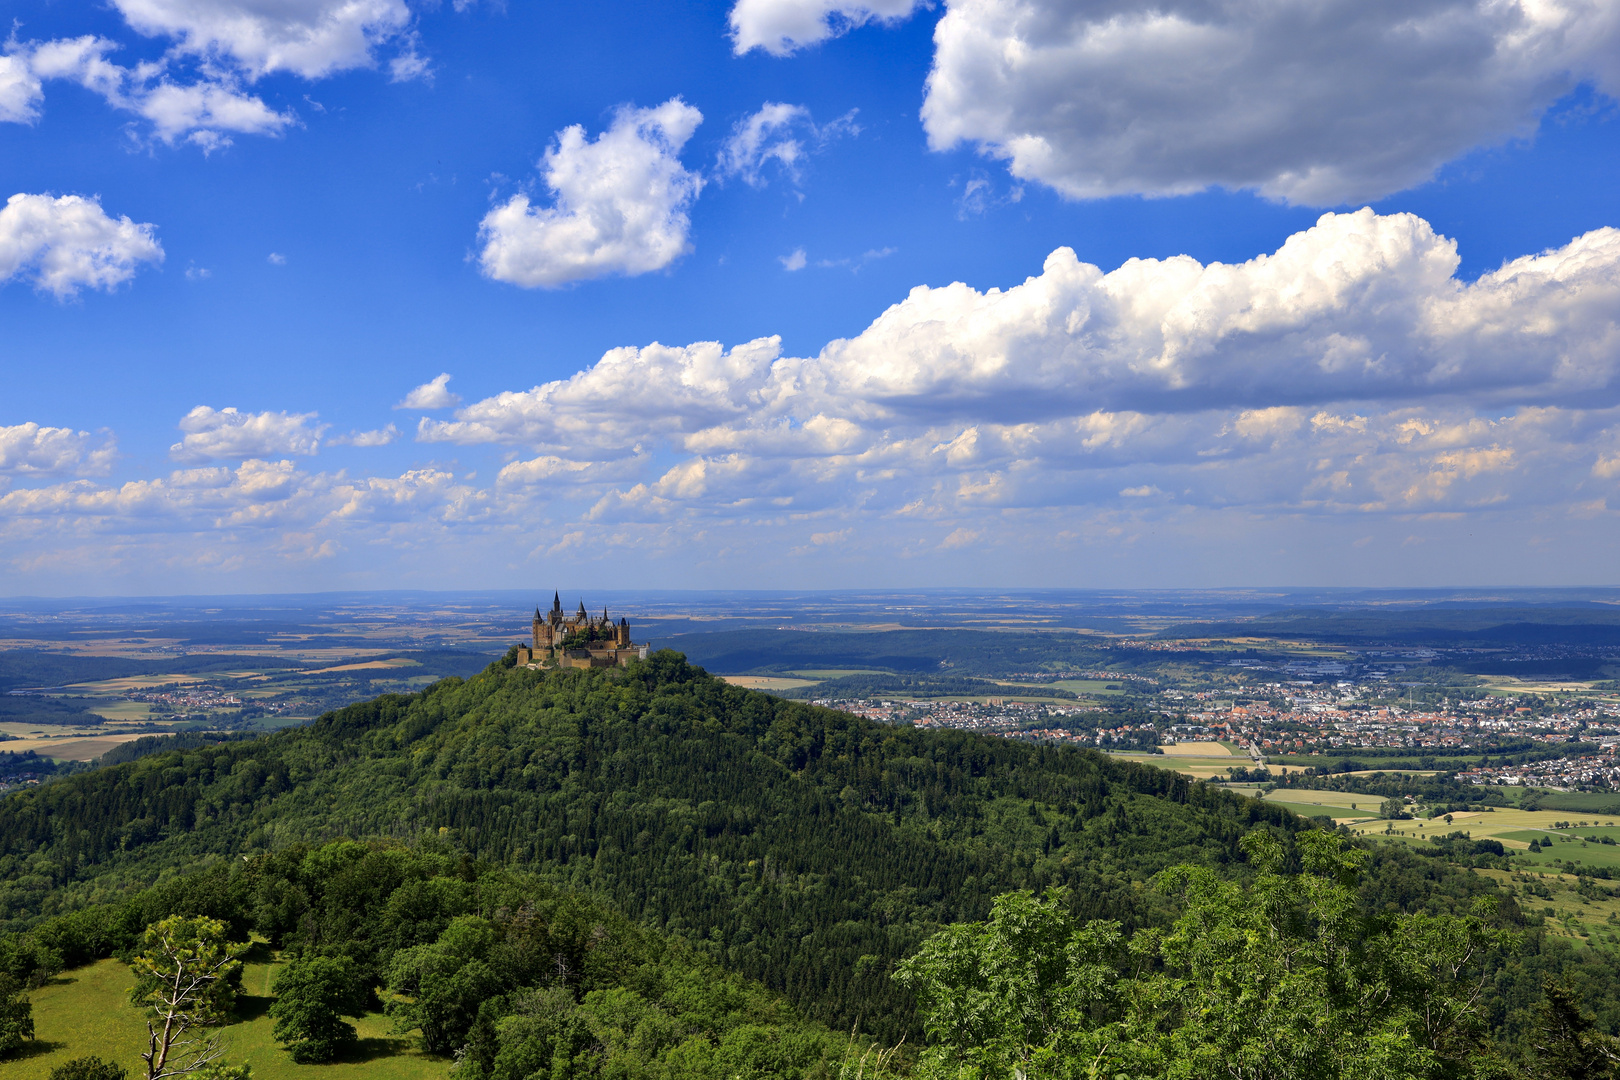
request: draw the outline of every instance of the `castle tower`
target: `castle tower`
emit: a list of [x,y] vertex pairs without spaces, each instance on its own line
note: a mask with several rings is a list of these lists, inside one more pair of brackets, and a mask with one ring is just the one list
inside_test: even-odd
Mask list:
[[[536,651],[542,648],[542,644],[541,640],[542,630],[544,624],[539,610],[537,606],[534,614],[532,630],[533,636],[533,647]],[[545,644],[549,647],[549,639]]]

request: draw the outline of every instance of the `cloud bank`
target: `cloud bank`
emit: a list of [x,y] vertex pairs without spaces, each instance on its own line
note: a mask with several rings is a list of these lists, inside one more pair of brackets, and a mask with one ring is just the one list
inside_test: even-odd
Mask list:
[[[312,413],[244,413],[200,407],[184,419],[180,460],[239,459],[239,465],[179,469],[164,479],[117,485],[76,478],[0,496],[0,532],[15,551],[46,551],[65,536],[105,536],[100,555],[145,534],[192,529],[217,548],[230,529],[244,558],[270,558],[248,541],[281,528],[290,559],[379,545],[433,574],[451,550],[475,564],[511,568],[678,555],[684,567],[711,563],[719,582],[739,558],[758,568],[872,556],[884,566],[1042,567],[1059,552],[1154,550],[1179,560],[1194,550],[1250,562],[1250,577],[1276,577],[1272,536],[1309,537],[1306,565],[1360,533],[1387,547],[1447,534],[1455,541],[1432,567],[1453,574],[1460,551],[1493,572],[1540,566],[1524,553],[1582,534],[1586,552],[1607,551],[1620,507],[1620,230],[1597,230],[1469,281],[1458,279],[1456,246],[1416,216],[1328,213],[1273,251],[1236,264],[1134,259],[1107,273],[1060,247],[1031,278],[1004,288],[917,286],[858,333],[804,357],[785,354],[780,339],[618,347],[569,377],[463,404],[446,418],[421,417],[415,434],[422,452],[494,458],[492,475],[427,463],[394,477],[305,472],[285,457],[314,453],[324,433]],[[90,472],[84,435],[8,434],[12,477]],[[1597,564],[1559,563],[1590,576]]]
[[814,357],[784,356],[774,336],[727,348],[716,342],[619,348],[570,378],[473,402],[447,420],[421,420],[418,440],[466,445],[501,444],[541,451],[544,475],[560,483],[614,461],[665,461],[660,476],[600,492],[589,513],[597,520],[652,521],[688,513],[729,516],[764,508],[815,514],[859,506],[865,514],[953,516],[968,507],[1030,508],[1160,501],[1320,512],[1460,509],[1586,491],[1609,475],[1590,447],[1615,444],[1620,393],[1620,230],[1599,230],[1466,283],[1456,278],[1456,246],[1414,215],[1328,214],[1271,253],[1237,265],[1134,259],[1108,274],[1060,247],[1037,275],[1012,288],[918,287],[854,338],[833,341]]
[[922,114],[931,147],[942,150],[966,143],[1007,162],[1012,173],[1081,200],[1127,194],[1180,195],[1214,187],[1249,189],[1288,203],[1323,206],[1374,199],[1425,181],[1443,164],[1475,147],[1530,135],[1547,106],[1585,80],[1612,95],[1620,91],[1620,5],[1611,0],[1417,0],[1393,5],[1351,0],[1238,0],[1228,3],[1174,0],[1147,6],[1061,0],[950,0],[935,33],[936,51]]
[[689,210],[704,185],[702,177],[683,168],[678,155],[702,120],[702,113],[677,97],[651,109],[620,108],[608,130],[591,141],[580,124],[562,130],[544,158],[544,179],[555,200],[551,207],[532,208],[528,195],[517,195],[488,213],[480,225],[480,267],[487,277],[529,288],[552,287],[613,274],[636,275],[662,269],[688,251]]

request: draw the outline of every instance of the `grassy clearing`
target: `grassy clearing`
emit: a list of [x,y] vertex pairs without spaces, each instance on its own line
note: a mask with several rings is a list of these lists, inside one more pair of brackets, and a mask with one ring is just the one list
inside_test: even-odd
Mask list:
[[1474,872],[1491,878],[1515,895],[1518,902],[1527,913],[1545,918],[1548,931],[1555,935],[1571,938],[1581,942],[1612,947],[1620,944],[1620,900],[1605,897],[1597,899],[1578,893],[1579,878],[1565,873],[1539,871],[1532,873],[1480,869]]
[[[147,1047],[143,1012],[129,1005],[127,993],[133,982],[129,968],[115,960],[105,960],[64,974],[32,994],[37,1039],[15,1058],[0,1063],[0,1080],[45,1080],[51,1068],[67,1060],[93,1054],[125,1065],[135,1077],[145,1069],[138,1055]],[[265,958],[245,966],[237,1022],[223,1029],[229,1062],[250,1064],[255,1080],[444,1080],[452,1062],[419,1054],[410,1039],[391,1033],[388,1018],[373,1013],[355,1022],[362,1041],[352,1060],[319,1066],[297,1066],[271,1037],[269,985],[278,966]]]

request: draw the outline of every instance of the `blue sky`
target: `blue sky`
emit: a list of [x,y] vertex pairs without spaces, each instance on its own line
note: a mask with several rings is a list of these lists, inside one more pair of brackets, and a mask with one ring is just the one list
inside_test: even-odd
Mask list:
[[98,8],[21,0],[0,67],[0,320],[0,594],[157,593],[574,583],[601,586],[1612,584],[1620,483],[1620,107],[1620,0],[1537,3],[1168,0],[1160,7],[1052,0],[738,0],[737,4],[412,4],[405,0],[118,0]]

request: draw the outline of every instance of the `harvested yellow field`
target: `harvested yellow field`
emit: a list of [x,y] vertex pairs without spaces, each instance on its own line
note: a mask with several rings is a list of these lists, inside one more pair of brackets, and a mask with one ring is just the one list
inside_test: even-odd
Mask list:
[[30,750],[43,756],[61,760],[88,761],[98,757],[119,744],[143,737],[146,733],[122,733],[80,737],[57,737],[16,739],[0,743],[0,749],[14,754]]
[[390,658],[392,659],[354,663],[323,668],[308,672],[305,674],[320,674],[336,672],[388,669],[421,666],[418,661],[402,658]]
[[1229,748],[1218,742],[1190,742],[1161,746],[1165,756],[1217,758],[1229,758],[1234,756]]

